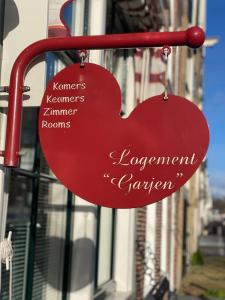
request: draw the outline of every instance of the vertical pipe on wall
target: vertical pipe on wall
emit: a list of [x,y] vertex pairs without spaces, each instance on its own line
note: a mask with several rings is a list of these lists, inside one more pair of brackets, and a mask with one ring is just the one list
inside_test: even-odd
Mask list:
[[[2,240],[3,239],[5,234],[6,218],[7,207],[8,201],[5,201],[5,188],[4,189],[5,181],[5,168],[1,166],[0,173],[0,221],[0,240]],[[5,0],[0,0],[0,68],[1,70],[2,54],[3,48],[4,28],[4,22],[5,4]],[[1,262],[0,264],[0,296],[1,294]],[[6,121],[3,115],[4,122],[4,119],[6,123]],[[8,200],[8,196],[7,198],[6,200]]]

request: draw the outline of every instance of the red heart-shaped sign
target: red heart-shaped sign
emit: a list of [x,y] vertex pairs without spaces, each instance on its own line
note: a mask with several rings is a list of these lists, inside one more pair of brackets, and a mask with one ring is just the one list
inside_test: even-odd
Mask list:
[[70,190],[81,197],[93,203],[109,207],[122,208],[128,208],[142,206],[155,202],[171,194],[184,184],[193,174],[199,166],[206,153],[209,141],[209,133],[207,123],[202,113],[197,106],[181,97],[169,95],[169,101],[164,101],[162,95],[153,97],[138,105],[128,118],[120,118],[121,104],[121,93],[117,81],[110,72],[95,64],[87,64],[82,69],[79,64],[74,64],[58,73],[49,83],[42,101],[39,117],[39,131],[41,143],[46,160],[57,178]]

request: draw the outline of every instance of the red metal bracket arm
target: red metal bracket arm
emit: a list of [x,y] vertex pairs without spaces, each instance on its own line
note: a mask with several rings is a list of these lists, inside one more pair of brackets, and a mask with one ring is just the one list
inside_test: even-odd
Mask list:
[[4,156],[4,166],[13,167],[18,166],[19,160],[20,134],[21,128],[22,103],[24,78],[26,70],[32,59],[41,54],[48,51],[59,51],[73,49],[98,49],[121,48],[147,47],[170,46],[188,46],[193,48],[197,48],[203,44],[205,37],[203,30],[198,27],[192,27],[185,31],[173,32],[153,32],[129,34],[119,34],[96,36],[53,38],[41,40],[34,43],[27,47],[18,57],[14,64],[11,72],[9,92],[9,102],[5,149]]

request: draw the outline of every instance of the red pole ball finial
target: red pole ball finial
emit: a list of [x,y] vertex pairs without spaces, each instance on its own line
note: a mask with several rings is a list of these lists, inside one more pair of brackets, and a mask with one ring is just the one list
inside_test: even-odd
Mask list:
[[205,40],[205,34],[203,30],[199,27],[198,26],[195,26],[191,27],[186,31],[187,43],[189,47],[193,48],[197,48],[203,45],[203,44]]

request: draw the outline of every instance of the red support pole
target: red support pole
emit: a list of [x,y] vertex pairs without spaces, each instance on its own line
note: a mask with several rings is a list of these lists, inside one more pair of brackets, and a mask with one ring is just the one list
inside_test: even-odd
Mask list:
[[99,49],[122,48],[148,47],[171,46],[188,46],[193,48],[197,48],[203,44],[205,37],[203,30],[198,27],[192,27],[185,31],[175,32],[152,32],[128,34],[119,34],[96,36],[53,38],[41,40],[34,43],[27,47],[18,57],[14,64],[11,72],[9,92],[9,100],[8,115],[6,137],[6,142],[4,156],[4,166],[13,167],[18,166],[19,160],[20,135],[21,125],[23,87],[25,74],[26,70],[32,59],[41,54],[48,51],[63,51],[73,49]]

